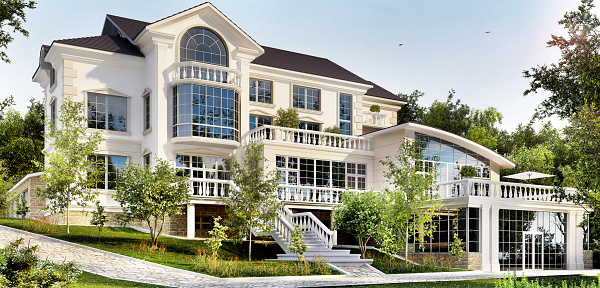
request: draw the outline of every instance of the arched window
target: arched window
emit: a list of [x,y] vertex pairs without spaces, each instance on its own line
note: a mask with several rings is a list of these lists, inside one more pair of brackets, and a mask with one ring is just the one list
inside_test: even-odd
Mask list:
[[199,27],[195,27],[188,30],[183,36],[180,43],[180,62],[192,61],[224,66],[228,66],[227,50],[221,38],[211,31],[207,29]]

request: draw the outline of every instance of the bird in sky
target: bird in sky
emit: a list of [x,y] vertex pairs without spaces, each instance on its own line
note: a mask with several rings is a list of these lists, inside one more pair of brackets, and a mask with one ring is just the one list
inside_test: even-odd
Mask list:
[[399,44],[399,46],[403,46],[405,44]]
[[484,33],[489,34],[491,33],[491,31],[487,31]]

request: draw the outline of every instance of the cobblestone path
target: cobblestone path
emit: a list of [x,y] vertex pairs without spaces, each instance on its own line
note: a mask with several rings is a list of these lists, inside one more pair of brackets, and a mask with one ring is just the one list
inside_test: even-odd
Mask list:
[[[224,279],[165,266],[108,252],[3,226],[0,226],[0,247],[5,247],[8,243],[20,238],[24,238],[26,243],[39,246],[38,251],[40,258],[58,262],[73,261],[78,264],[80,268],[88,272],[111,278],[175,287],[238,287],[261,288],[292,287],[315,287],[341,285],[387,283],[414,282],[495,278],[502,277],[502,273],[484,273],[479,271],[461,272],[382,275],[367,267],[342,267],[340,268],[355,275],[315,276],[298,276]],[[600,273],[598,270],[586,270],[582,271],[538,271],[525,273],[528,277],[535,276],[595,274]]]

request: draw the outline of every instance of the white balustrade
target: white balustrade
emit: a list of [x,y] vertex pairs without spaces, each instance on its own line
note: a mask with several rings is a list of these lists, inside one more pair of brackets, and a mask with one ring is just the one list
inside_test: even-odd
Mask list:
[[227,180],[209,179],[192,179],[189,184],[190,188],[190,196],[211,197],[228,197],[228,193],[230,189],[230,185],[231,181]]
[[238,70],[231,68],[215,65],[197,62],[174,62],[168,69],[168,73],[170,81],[187,79],[198,80],[228,84],[241,88],[241,74]]
[[[441,199],[449,198],[471,196],[494,197],[508,199],[519,199],[541,201],[560,201],[559,192],[552,186],[548,186],[496,181],[491,181],[483,179],[464,179],[434,184],[433,191],[440,195]],[[565,196],[570,196],[575,194],[576,190],[572,188],[564,188]]]
[[383,113],[367,111],[363,111],[363,125],[382,126],[386,126],[386,120],[387,114]]
[[334,232],[329,229],[315,216],[310,212],[294,213],[286,207],[283,207],[278,216],[275,229],[277,230],[285,242],[289,243],[291,240],[291,233],[294,229],[293,225],[298,225],[301,231],[306,232],[313,232],[328,248],[332,248],[334,244]]
[[318,187],[299,186],[293,185],[279,185],[277,189],[278,196],[281,201],[300,202],[323,203],[336,204],[340,203],[340,194],[347,189],[336,188]]
[[354,136],[299,129],[266,125],[264,125],[249,132],[245,140],[247,142],[273,141],[311,145],[317,146],[339,148],[363,151],[371,151],[371,139],[367,137]]

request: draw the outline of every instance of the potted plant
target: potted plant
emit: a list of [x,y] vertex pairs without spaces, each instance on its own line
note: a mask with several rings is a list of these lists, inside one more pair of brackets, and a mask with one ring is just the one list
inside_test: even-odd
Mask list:
[[466,166],[462,166],[460,170],[460,174],[461,178],[471,178],[475,176],[476,175],[476,171],[475,167],[468,165],[464,165]]
[[380,106],[376,104],[372,105],[371,104],[370,111],[371,112],[375,112],[379,113],[381,110]]

